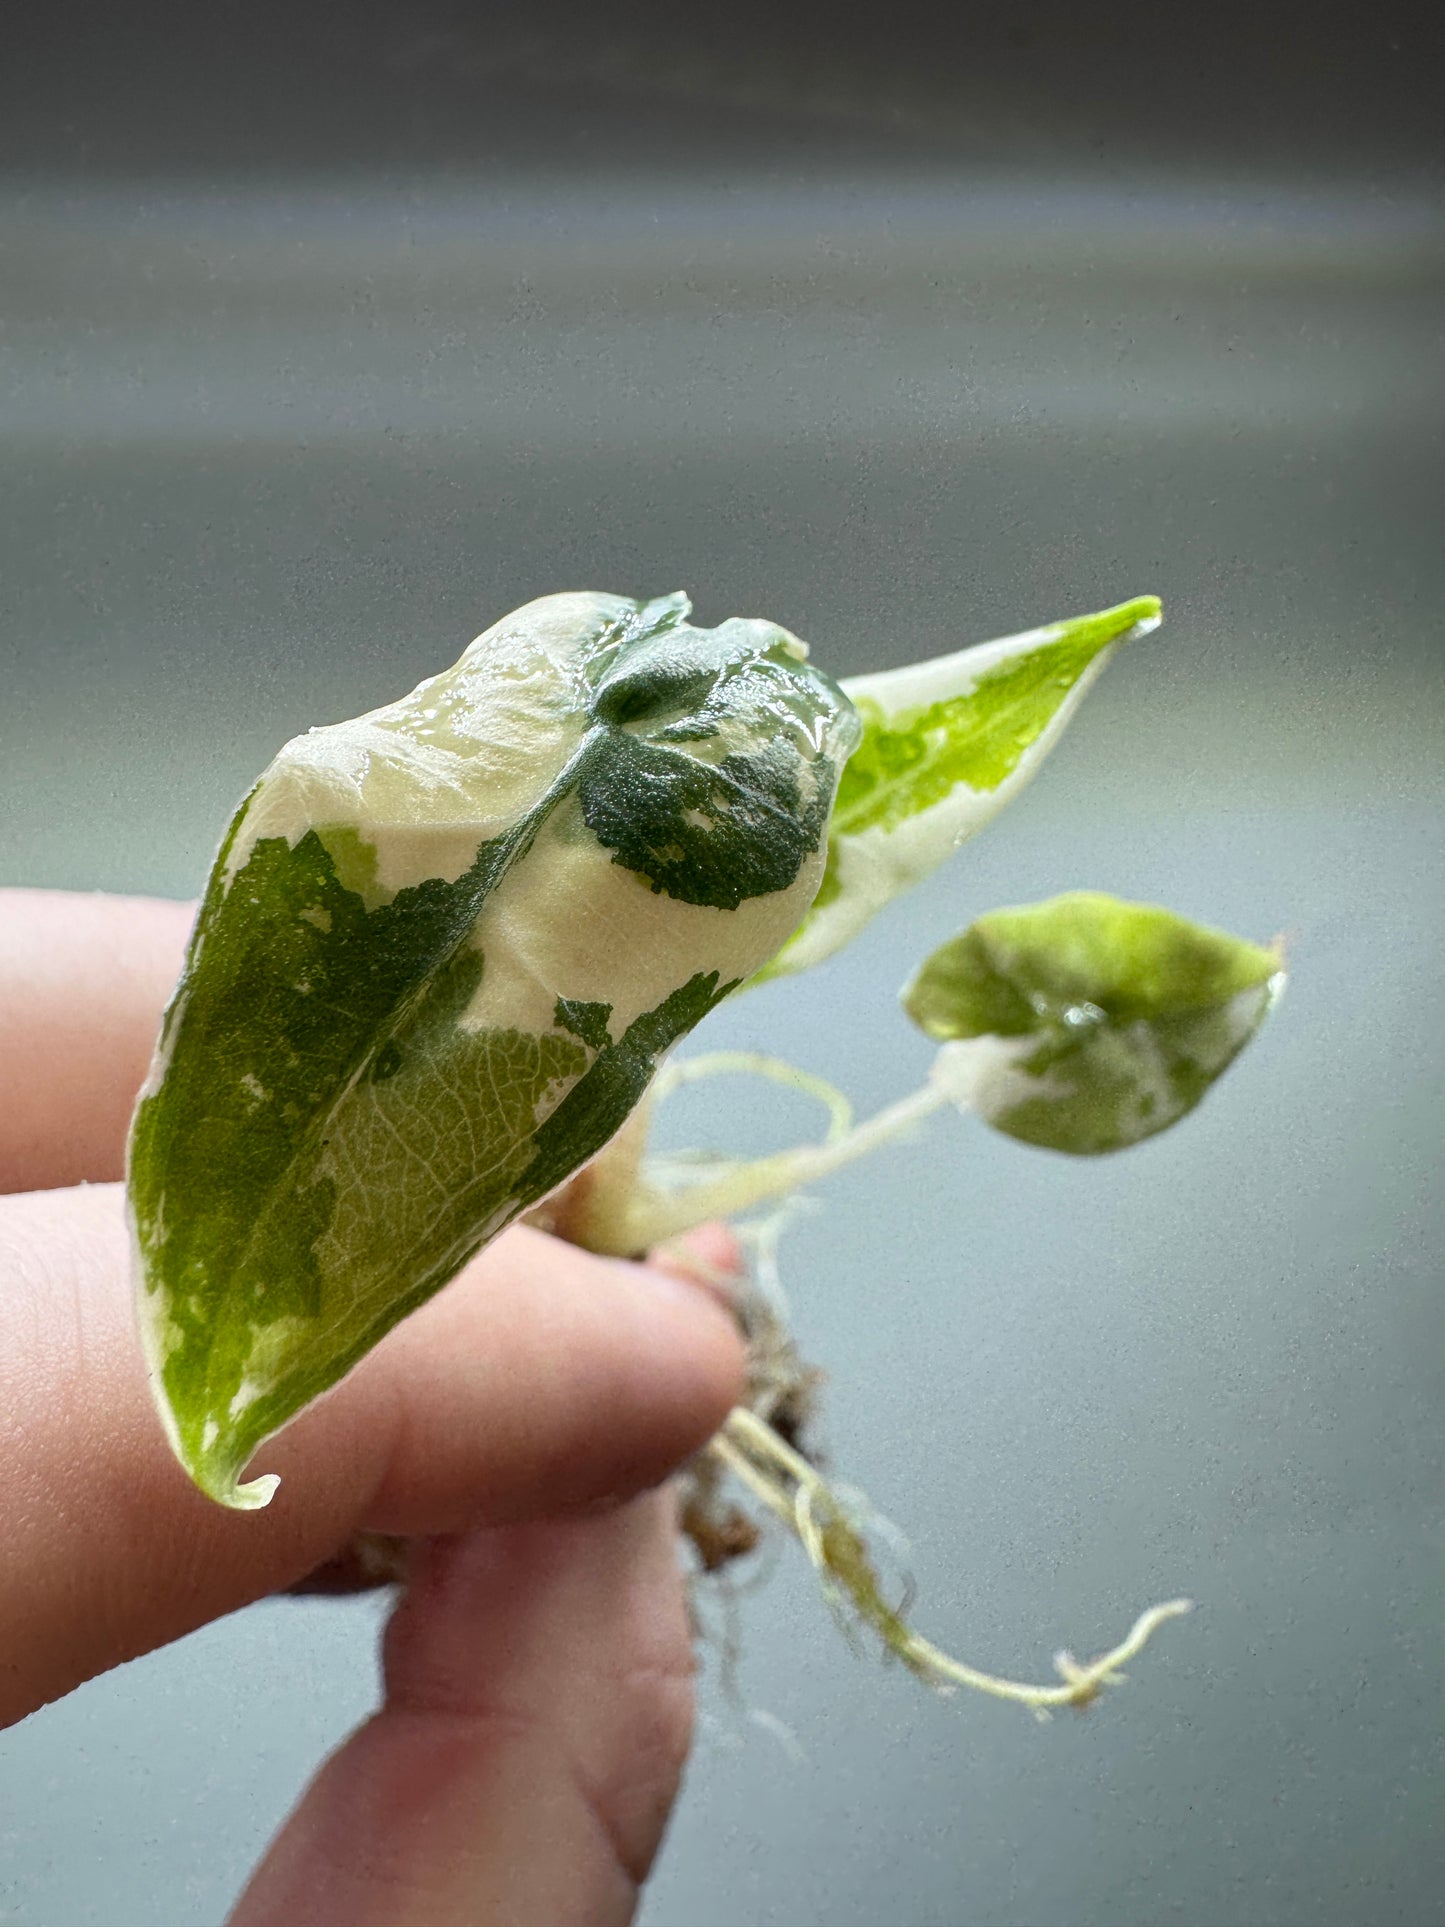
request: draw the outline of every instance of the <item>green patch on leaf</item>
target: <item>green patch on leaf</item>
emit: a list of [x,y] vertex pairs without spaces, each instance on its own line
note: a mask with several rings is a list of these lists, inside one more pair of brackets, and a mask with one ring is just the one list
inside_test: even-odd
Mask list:
[[986,916],[933,953],[903,993],[905,1010],[928,1035],[941,1041],[992,1038],[1005,1046],[980,1058],[969,1105],[994,1127],[1026,1142],[1082,1155],[1122,1149],[1169,1127],[1195,1106],[1257,1030],[1284,980],[1280,956],[1273,950],[1189,922],[1165,910],[1085,891]]
[[[592,710],[597,723],[579,767],[578,792],[587,825],[621,865],[642,876],[654,890],[693,904],[732,910],[747,898],[788,889],[822,839],[842,762],[858,736],[852,706],[816,672],[801,672],[794,639],[768,625],[732,622],[713,632],[673,632],[619,662],[599,688]],[[820,723],[830,745],[820,753]]]
[[612,1013],[612,1005],[601,1002],[590,1002],[559,997],[554,1004],[553,1021],[558,1029],[572,1033],[596,1051],[606,1048],[610,1040],[609,1024]]
[[720,983],[716,972],[698,973],[655,1008],[637,1017],[618,1041],[600,1052],[588,1071],[548,1120],[537,1130],[526,1174],[529,1187],[538,1199],[554,1189],[617,1132],[647,1088],[659,1057],[737,987],[738,980]]
[[862,698],[858,704],[864,734],[841,779],[831,829],[842,837],[875,826],[893,829],[946,798],[961,784],[978,793],[994,791],[1011,775],[1054,718],[1062,702],[1103,649],[1146,616],[1158,616],[1154,598],[1142,598],[1104,617],[1086,617],[1065,625],[1060,636],[984,670],[966,692],[890,716],[878,701]]

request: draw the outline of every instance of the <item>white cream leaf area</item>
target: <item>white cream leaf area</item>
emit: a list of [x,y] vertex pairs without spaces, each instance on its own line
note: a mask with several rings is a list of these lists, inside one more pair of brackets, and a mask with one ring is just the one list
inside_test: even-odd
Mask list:
[[584,733],[585,646],[625,619],[628,605],[614,596],[564,595],[529,605],[477,637],[451,669],[424,681],[409,695],[355,719],[313,728],[285,745],[263,776],[227,860],[228,875],[235,875],[261,837],[280,836],[293,846],[309,829],[351,828],[376,854],[374,888],[382,901],[431,877],[453,882],[470,866],[481,843],[502,834],[543,797]]

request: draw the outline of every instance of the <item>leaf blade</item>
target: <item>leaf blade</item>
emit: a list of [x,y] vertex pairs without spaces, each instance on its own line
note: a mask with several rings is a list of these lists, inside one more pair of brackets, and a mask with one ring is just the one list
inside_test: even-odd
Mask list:
[[[128,1178],[139,1265],[142,1327],[163,1417],[182,1462],[212,1497],[236,1506],[266,1503],[270,1481],[238,1482],[254,1447],[341,1375],[489,1238],[599,1150],[643,1091],[659,1054],[774,950],[815,890],[823,859],[823,825],[852,729],[851,708],[791,638],[767,623],[690,629],[685,598],[548,597],[494,626],[454,667],[394,705],[287,744],[241,808],[220,854],[132,1130]],[[645,851],[616,852],[589,825],[583,795],[624,812],[638,731],[673,732],[662,777],[679,815],[712,744],[741,756],[757,720],[738,698],[752,676],[811,724],[786,736],[794,792],[819,798],[812,835],[759,818],[742,838],[730,812],[687,823],[692,846],[667,868]],[[625,716],[610,713],[630,673]]]

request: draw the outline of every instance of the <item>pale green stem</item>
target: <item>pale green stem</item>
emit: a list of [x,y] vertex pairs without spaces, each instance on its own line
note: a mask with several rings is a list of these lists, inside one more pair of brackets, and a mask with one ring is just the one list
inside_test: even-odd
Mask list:
[[748,1051],[720,1051],[678,1060],[668,1060],[656,1077],[652,1093],[658,1102],[664,1101],[680,1087],[718,1075],[752,1075],[810,1095],[829,1111],[830,1121],[827,1143],[833,1143],[853,1127],[853,1107],[845,1095],[825,1079],[804,1071],[785,1060],[761,1053]]
[[[658,1082],[656,1098],[700,1077],[736,1072],[763,1076],[813,1095],[830,1110],[828,1140],[727,1168],[713,1177],[671,1192],[638,1180],[635,1142],[613,1170],[604,1158],[591,1167],[596,1183],[584,1217],[570,1232],[594,1250],[633,1252],[656,1247],[709,1219],[730,1216],[772,1197],[790,1194],[915,1128],[935,1111],[950,1105],[967,1108],[992,1039],[944,1046],[924,1087],[854,1127],[846,1099],[832,1087],[778,1060],[746,1052],[717,1053],[671,1067]],[[1043,1720],[1059,1707],[1082,1708],[1122,1677],[1119,1668],[1138,1653],[1163,1623],[1190,1610],[1187,1600],[1168,1601],[1140,1615],[1125,1638],[1109,1652],[1084,1665],[1064,1651],[1054,1658],[1062,1684],[1042,1687],[1005,1679],[953,1659],[910,1627],[885,1596],[865,1542],[838,1496],[813,1466],[754,1411],[739,1405],[705,1450],[799,1538],[834,1604],[844,1602],[912,1672],[942,1693],[961,1686],[1025,1706]]]
[[710,1220],[734,1215],[768,1199],[793,1193],[912,1130],[936,1111],[957,1101],[941,1083],[932,1083],[821,1144],[797,1147],[734,1167],[715,1177],[672,1192],[641,1186],[628,1209],[629,1248],[645,1250]]

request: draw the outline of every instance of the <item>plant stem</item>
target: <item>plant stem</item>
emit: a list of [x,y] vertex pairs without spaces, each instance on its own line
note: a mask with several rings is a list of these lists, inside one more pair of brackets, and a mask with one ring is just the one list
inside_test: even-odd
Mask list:
[[[628,1126],[546,1209],[546,1227],[593,1251],[633,1256],[675,1239],[701,1222],[737,1214],[767,1199],[789,1194],[916,1128],[941,1107],[966,1105],[991,1060],[988,1040],[944,1045],[925,1086],[855,1126],[846,1099],[830,1085],[760,1053],[729,1052],[684,1062],[660,1078],[653,1098],[704,1076],[740,1072],[779,1081],[818,1099],[830,1112],[828,1139],[749,1162],[725,1166],[711,1177],[670,1191],[645,1179],[640,1161],[652,1105],[639,1106]],[[769,1420],[785,1425],[773,1374],[755,1369],[770,1349],[758,1331],[752,1329],[753,1404],[736,1406],[699,1460],[731,1475],[798,1537],[820,1577],[829,1602],[868,1626],[909,1670],[940,1693],[965,1687],[1030,1708],[1042,1720],[1061,1707],[1083,1708],[1123,1677],[1120,1670],[1165,1622],[1190,1610],[1189,1601],[1171,1600],[1141,1614],[1125,1638],[1110,1651],[1083,1665],[1065,1651],[1054,1656],[1061,1683],[1038,1686],[1003,1678],[956,1660],[914,1631],[887,1597],[851,1507]],[[772,1339],[783,1338],[784,1388],[807,1377],[781,1324]],[[715,1520],[707,1540],[694,1537],[704,1558],[721,1543]]]
[[636,1187],[627,1214],[627,1249],[649,1249],[711,1219],[735,1215],[766,1200],[793,1193],[910,1131],[935,1112],[955,1101],[942,1084],[931,1083],[822,1143],[801,1146],[729,1168],[720,1175],[673,1191],[645,1184]]

